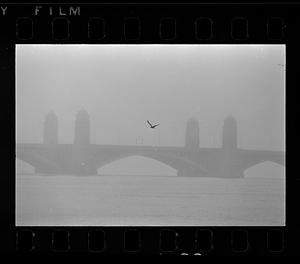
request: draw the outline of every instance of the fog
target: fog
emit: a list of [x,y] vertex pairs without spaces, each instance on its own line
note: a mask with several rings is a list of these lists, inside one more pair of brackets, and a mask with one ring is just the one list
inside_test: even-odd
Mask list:
[[[91,143],[99,144],[183,146],[186,122],[191,116],[199,119],[200,133],[200,147],[221,147],[223,119],[230,114],[236,118],[238,127],[238,148],[285,151],[285,67],[278,64],[285,65],[285,45],[279,45],[16,45],[17,142],[28,143],[41,143],[43,135],[43,123],[46,114],[52,110],[58,115],[60,143],[73,143],[75,114],[82,108],[87,110],[90,116],[91,128]],[[155,129],[150,129],[145,120],[161,124]],[[142,169],[151,161],[138,157]],[[133,159],[127,164],[135,164],[137,159]],[[125,159],[117,162],[124,165]]]
[[[233,225],[274,226],[285,225],[285,45],[16,45],[16,143],[45,143],[39,145],[17,144],[16,205],[16,226],[121,225]],[[55,123],[47,127],[49,141],[43,141],[45,115],[52,111],[57,115],[59,143],[74,143],[75,115],[83,108],[89,113],[90,127],[90,142],[86,111],[81,111],[81,121],[76,123],[76,145],[57,146],[57,126],[55,115],[51,115]],[[199,121],[200,148],[223,148],[203,150],[198,148],[198,124],[195,119]],[[234,117],[227,119],[222,146],[223,120],[230,115]],[[134,145],[130,146],[90,146],[89,143],[103,145]],[[184,146],[184,148],[165,148],[164,146]],[[236,126],[237,130],[237,147],[251,151],[236,149]],[[147,121],[160,126],[151,128]],[[49,145],[51,135],[55,135],[55,140]],[[256,150],[284,151],[274,153]],[[192,122],[186,123],[193,116]]]
[[[285,64],[285,46],[279,45],[158,45],[17,45],[16,51],[17,69],[16,77],[17,85],[17,142],[42,142],[43,122],[46,114],[52,109],[59,117],[59,143],[72,143],[74,138],[74,122],[76,114],[82,107],[89,112],[91,123],[91,143],[104,144],[136,144],[137,139],[145,145],[157,144],[175,146],[183,146],[186,120],[194,115],[200,122],[200,146],[220,147],[223,118],[230,114],[236,117],[238,124],[238,147],[258,149],[284,150],[285,70],[277,64]],[[147,119],[161,124],[155,133],[160,135],[155,137],[146,123]]]

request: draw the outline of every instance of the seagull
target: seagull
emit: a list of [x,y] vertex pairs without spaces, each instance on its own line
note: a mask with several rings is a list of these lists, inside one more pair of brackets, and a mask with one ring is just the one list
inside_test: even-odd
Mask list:
[[152,125],[149,121],[148,119],[147,122],[150,126],[150,128],[154,129],[155,127],[159,125],[160,124]]

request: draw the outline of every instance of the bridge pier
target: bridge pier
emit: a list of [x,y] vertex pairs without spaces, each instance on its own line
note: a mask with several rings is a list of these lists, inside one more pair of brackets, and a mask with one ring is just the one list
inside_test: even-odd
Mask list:
[[68,175],[87,176],[93,176],[97,175],[97,169],[86,167],[88,168],[77,168],[63,169],[59,170],[50,168],[35,168],[35,173],[38,174],[42,174],[63,175]]
[[228,163],[216,165],[216,168],[212,168],[209,172],[209,174],[211,177],[224,178],[244,178],[244,170],[239,166],[230,162],[228,162]]
[[62,175],[75,175],[80,176],[97,175],[97,168],[94,167],[84,163],[81,163],[77,164],[73,164],[68,166],[54,167],[49,166],[35,167],[35,173],[38,174],[43,174]]
[[212,177],[223,178],[244,178],[244,172],[239,170],[236,171],[228,170],[225,169],[225,170],[210,173],[210,174]]
[[79,175],[83,176],[81,175],[90,176],[96,176],[97,174],[97,168],[96,168],[89,166],[82,165],[79,167],[75,168],[75,170],[73,170],[72,174],[78,175],[81,176]]
[[245,170],[239,156],[241,154],[236,149],[226,147],[228,148],[223,148],[219,151],[218,155],[216,155],[214,159],[210,161],[209,166],[209,174],[211,177],[226,178],[243,178],[244,176],[244,170]]
[[54,175],[63,174],[61,171],[56,168],[46,167],[35,167],[35,174],[50,174]]
[[177,172],[177,176],[182,177],[200,177],[227,178],[244,178],[244,172],[239,170],[235,171],[229,170],[213,171],[209,172],[208,174],[204,174],[204,173],[200,171],[187,169],[182,169],[184,170],[178,170]]
[[204,177],[206,176],[204,172],[196,169],[186,168],[185,169],[181,169],[177,171],[177,176],[182,177]]

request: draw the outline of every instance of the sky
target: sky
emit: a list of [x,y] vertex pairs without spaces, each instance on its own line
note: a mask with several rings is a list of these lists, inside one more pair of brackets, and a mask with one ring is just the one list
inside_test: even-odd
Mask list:
[[[17,111],[16,124],[17,142],[31,143],[42,143],[44,115],[53,110],[57,115],[59,123],[59,143],[72,143],[74,139],[74,123],[76,113],[83,108],[89,112],[91,124],[91,143],[100,144],[183,146],[186,121],[191,117],[198,118],[200,129],[200,147],[221,147],[223,118],[231,114],[237,119],[238,133],[238,146],[245,149],[285,150],[285,67],[277,64],[285,64],[285,45],[30,45],[16,45],[16,101]],[[161,124],[155,129],[150,129],[145,120]]]
[[[285,47],[280,45],[110,45],[17,45],[17,73],[17,142],[42,142],[43,122],[46,114],[52,110],[59,116],[59,139],[61,143],[72,143],[74,136],[74,122],[76,114],[82,107],[89,112],[91,123],[91,142],[99,144],[132,144],[141,143],[149,145],[183,145],[185,125],[188,118],[195,117],[200,121],[200,144],[204,146],[221,147],[221,133],[223,119],[230,114],[236,117],[238,123],[239,137],[238,142],[240,147],[276,150],[284,150],[285,82],[284,67],[277,64],[285,64]],[[147,119],[155,123],[160,123],[159,129],[151,131],[146,123]]]

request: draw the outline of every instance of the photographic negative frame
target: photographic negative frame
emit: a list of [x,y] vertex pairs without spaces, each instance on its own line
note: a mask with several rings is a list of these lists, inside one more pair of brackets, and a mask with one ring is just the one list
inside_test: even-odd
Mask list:
[[[295,157],[291,149],[297,146],[297,140],[291,141],[296,136],[297,130],[295,122],[297,113],[296,78],[298,57],[297,40],[298,17],[299,5],[291,3],[239,4],[232,3],[212,4],[205,3],[175,4],[92,4],[1,4],[2,15],[0,16],[1,34],[1,73],[5,94],[2,99],[3,128],[2,158],[5,165],[1,186],[2,200],[0,249],[11,251],[54,251],[72,252],[83,251],[104,254],[122,253],[127,254],[223,255],[298,255],[296,240],[299,233],[297,209],[299,178],[293,161]],[[285,58],[276,65],[283,72],[285,87],[285,135],[284,139],[287,165],[285,165],[284,220],[280,225],[265,224],[261,225],[234,224],[228,225],[186,225],[179,222],[172,225],[158,224],[137,224],[133,222],[123,225],[117,224],[73,225],[17,225],[17,186],[16,165],[17,140],[18,76],[16,72],[18,65],[18,46],[42,45],[71,45],[120,46],[125,45],[149,46],[170,45],[174,46],[223,45],[269,45],[284,47]],[[156,121],[149,120],[152,126]]]

